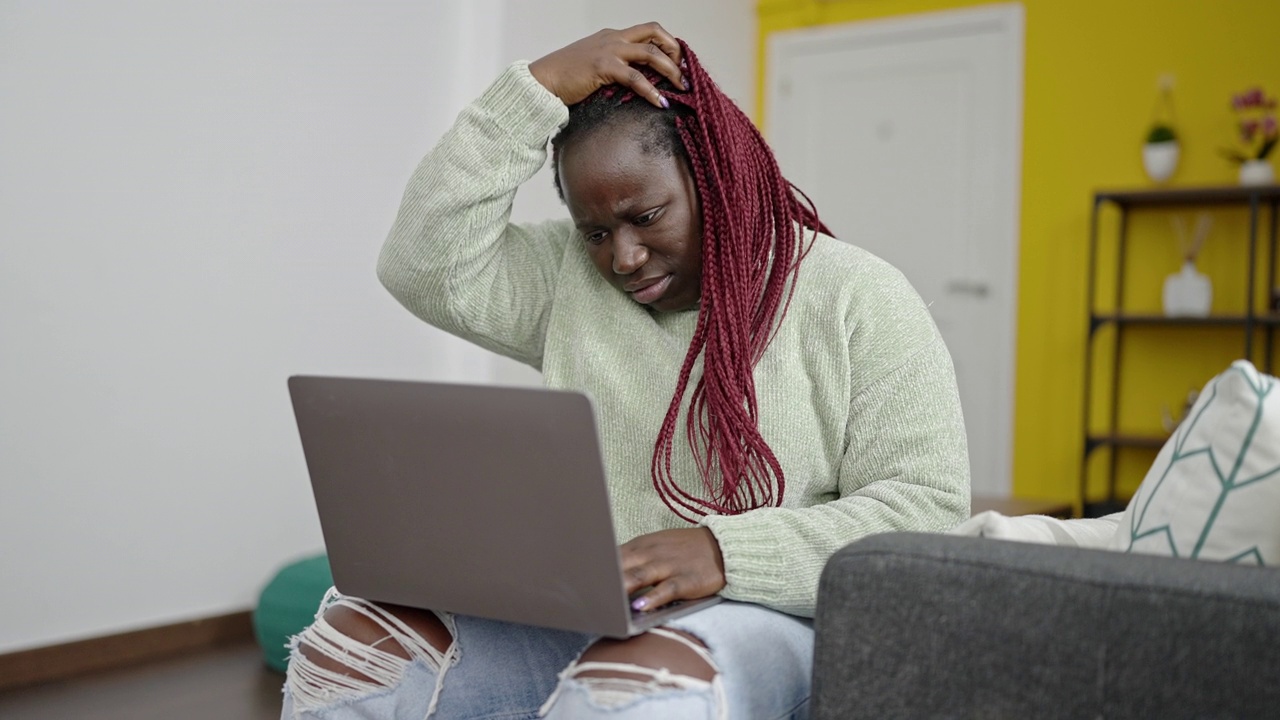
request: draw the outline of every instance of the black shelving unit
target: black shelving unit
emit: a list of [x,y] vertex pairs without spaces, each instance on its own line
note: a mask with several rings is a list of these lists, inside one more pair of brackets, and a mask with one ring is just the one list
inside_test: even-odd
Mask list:
[[[1273,373],[1275,329],[1280,326],[1280,315],[1268,304],[1260,308],[1255,300],[1260,231],[1264,208],[1269,208],[1266,266],[1268,296],[1276,286],[1277,210],[1280,205],[1280,185],[1246,187],[1238,186],[1145,190],[1100,191],[1094,194],[1090,226],[1087,291],[1088,317],[1083,398],[1083,456],[1080,479],[1080,500],[1086,516],[1096,516],[1123,509],[1123,501],[1116,493],[1118,455],[1121,448],[1160,448],[1167,438],[1126,434],[1118,427],[1120,376],[1125,330],[1132,327],[1240,327],[1243,331],[1243,357]],[[1134,210],[1241,206],[1249,211],[1249,224],[1245,313],[1196,318],[1127,312],[1122,308],[1128,243],[1129,216]],[[1097,308],[1097,265],[1100,213],[1109,204],[1120,212],[1116,254],[1116,268],[1113,309],[1104,313]],[[1110,324],[1116,328],[1111,359],[1111,381],[1108,419],[1103,432],[1091,432],[1090,410],[1093,393],[1093,345],[1100,330]],[[1087,491],[1089,455],[1102,448],[1110,449],[1106,499],[1090,503]],[[1257,329],[1266,329],[1259,357],[1255,359],[1255,337]]]

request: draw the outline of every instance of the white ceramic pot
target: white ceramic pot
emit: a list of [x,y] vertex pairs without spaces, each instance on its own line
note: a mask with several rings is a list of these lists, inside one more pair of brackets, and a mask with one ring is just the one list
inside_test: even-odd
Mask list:
[[1145,172],[1153,182],[1160,183],[1167,181],[1175,171],[1178,163],[1180,152],[1179,143],[1175,140],[1155,143],[1148,143],[1143,146],[1142,155]]
[[1274,183],[1275,177],[1273,166],[1268,161],[1255,159],[1246,161],[1240,165],[1239,176],[1240,185],[1266,185]]
[[1166,278],[1163,289],[1163,307],[1165,315],[1171,317],[1204,317],[1210,314],[1212,299],[1212,287],[1209,278],[1198,272],[1193,262],[1185,261],[1180,272],[1171,275]]

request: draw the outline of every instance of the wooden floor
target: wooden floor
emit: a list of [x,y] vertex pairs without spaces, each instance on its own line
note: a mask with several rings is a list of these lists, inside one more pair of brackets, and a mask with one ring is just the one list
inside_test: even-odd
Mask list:
[[74,680],[54,682],[0,693],[0,718],[11,720],[171,720],[178,717],[187,720],[279,720],[283,676],[266,668],[259,648],[250,642],[116,671],[105,672]]

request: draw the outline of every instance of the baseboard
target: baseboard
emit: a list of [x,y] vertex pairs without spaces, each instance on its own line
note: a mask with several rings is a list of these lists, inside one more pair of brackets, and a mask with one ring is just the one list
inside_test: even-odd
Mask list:
[[250,610],[207,618],[10,653],[0,655],[0,691],[36,684],[72,678],[96,672],[139,664],[154,660],[252,640],[253,632]]

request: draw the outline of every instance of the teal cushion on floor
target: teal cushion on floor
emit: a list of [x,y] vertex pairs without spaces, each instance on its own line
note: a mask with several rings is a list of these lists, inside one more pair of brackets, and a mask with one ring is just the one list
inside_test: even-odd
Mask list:
[[333,582],[326,554],[322,554],[286,565],[270,581],[263,590],[253,614],[254,632],[268,666],[280,672],[286,671],[289,656],[288,641],[311,624],[321,601]]

